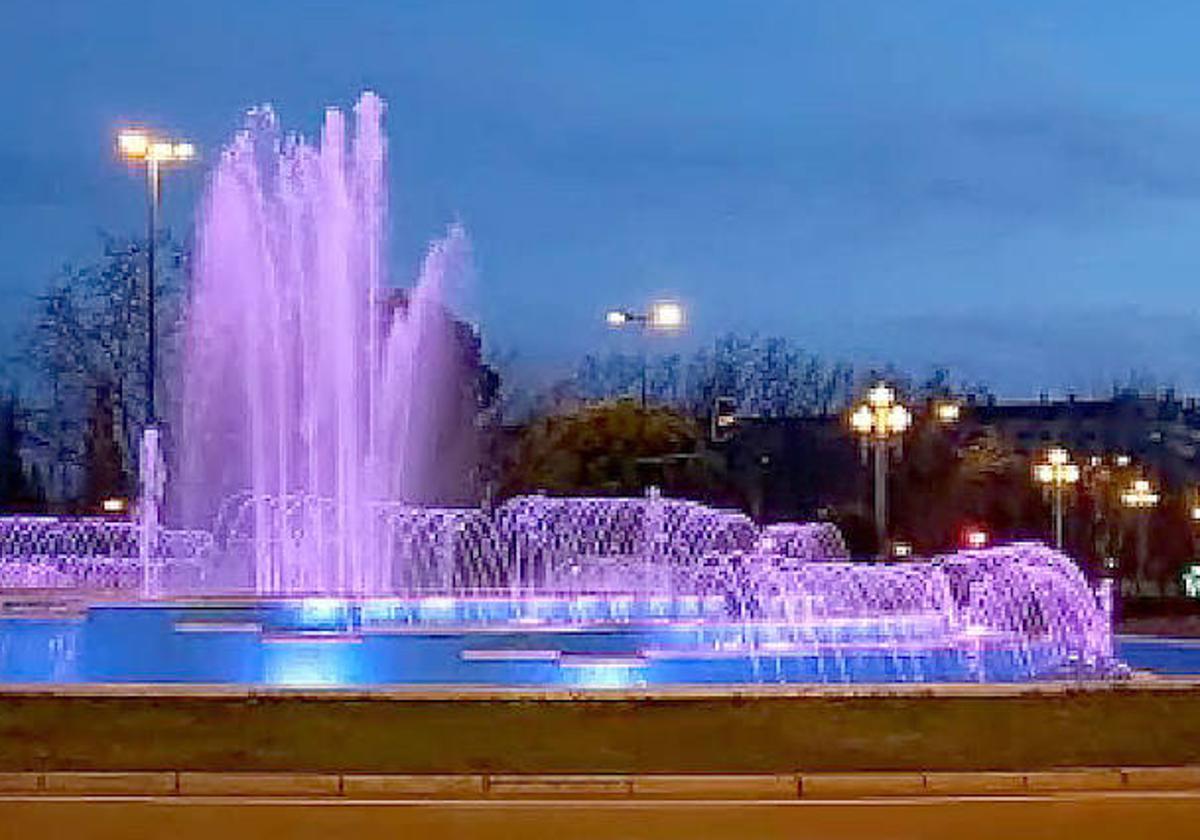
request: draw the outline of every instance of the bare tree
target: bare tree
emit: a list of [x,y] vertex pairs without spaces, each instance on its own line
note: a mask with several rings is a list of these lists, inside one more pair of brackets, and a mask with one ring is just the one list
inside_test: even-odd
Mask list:
[[[29,441],[53,470],[49,477],[50,495],[60,501],[78,496],[86,449],[86,433],[97,394],[102,391],[111,405],[115,435],[124,471],[135,474],[139,438],[146,419],[146,240],[104,237],[101,259],[81,267],[65,267],[37,298],[32,317],[26,325],[20,361],[31,373]],[[158,244],[158,254],[167,254],[157,275],[159,378],[169,386],[175,384],[182,308],[182,277],[186,261],[185,251],[165,233]],[[170,386],[164,391],[165,417],[173,417],[172,404],[176,395]]]

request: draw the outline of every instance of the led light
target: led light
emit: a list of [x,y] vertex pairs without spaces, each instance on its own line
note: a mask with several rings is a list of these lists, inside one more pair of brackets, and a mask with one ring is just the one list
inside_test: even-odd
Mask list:
[[104,499],[101,504],[101,508],[106,513],[115,514],[124,513],[127,509],[128,503],[126,499],[117,497],[113,497]]
[[857,433],[866,434],[870,432],[873,424],[873,414],[869,407],[862,405],[851,415],[851,426]]
[[988,533],[984,530],[975,528],[967,530],[965,541],[968,547],[975,549],[980,549],[986,546],[988,542]]
[[879,384],[872,388],[868,393],[868,401],[870,405],[879,408],[889,407],[894,401],[894,393],[891,388],[883,384]]
[[179,161],[186,161],[195,158],[195,148],[193,144],[188,142],[181,142],[174,145],[172,152],[173,159]]
[[123,157],[134,159],[141,159],[146,157],[149,146],[149,138],[144,132],[136,131],[122,131],[118,136],[118,148]]
[[606,321],[609,326],[616,327],[622,326],[629,321],[629,317],[627,313],[619,310],[611,310],[606,315]]
[[670,330],[682,328],[684,322],[684,311],[680,303],[668,301],[661,301],[653,304],[650,311],[649,322],[650,326],[656,329]]
[[960,418],[960,406],[956,403],[944,402],[938,404],[936,408],[936,415],[938,420],[943,423],[952,423],[957,422]]
[[908,558],[912,556],[913,552],[913,548],[910,543],[902,541],[895,541],[892,546],[892,553],[895,558]]
[[169,161],[173,158],[174,146],[170,142],[160,141],[154,141],[149,148],[149,156],[152,160],[159,161]]

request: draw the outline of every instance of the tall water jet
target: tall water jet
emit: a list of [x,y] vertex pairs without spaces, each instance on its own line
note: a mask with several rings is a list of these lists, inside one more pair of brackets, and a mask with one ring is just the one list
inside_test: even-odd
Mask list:
[[385,276],[386,178],[382,99],[366,92],[355,106],[352,138],[342,111],[327,109],[318,145],[282,132],[269,106],[249,112],[246,126],[223,151],[213,170],[200,208],[185,352],[184,395],[175,490],[182,517],[191,525],[209,527],[234,504],[253,516],[253,587],[260,593],[379,593],[393,589],[396,572],[379,511],[389,505],[427,501],[435,439],[456,392],[452,323],[441,304],[446,275],[467,259],[466,234],[457,226],[431,247],[416,286],[406,294],[390,287]]

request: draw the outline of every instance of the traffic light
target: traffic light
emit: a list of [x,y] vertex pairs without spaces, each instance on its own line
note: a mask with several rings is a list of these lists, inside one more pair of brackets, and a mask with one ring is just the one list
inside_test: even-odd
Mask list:
[[731,397],[717,397],[714,402],[714,407],[711,424],[711,438],[713,442],[724,442],[730,440],[734,433],[737,421],[736,414],[736,401]]

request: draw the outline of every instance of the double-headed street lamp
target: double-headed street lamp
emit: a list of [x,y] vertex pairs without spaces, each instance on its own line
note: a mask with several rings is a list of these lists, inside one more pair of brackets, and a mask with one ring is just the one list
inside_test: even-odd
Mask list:
[[[609,310],[606,314],[606,323],[613,328],[623,328],[629,326],[639,326],[644,331],[674,332],[683,328],[685,321],[684,309],[679,302],[663,300],[653,303],[647,312],[641,313],[620,309]],[[641,407],[645,409],[647,400],[647,360],[644,346],[641,355]]]
[[148,232],[147,255],[147,411],[146,426],[151,427],[156,423],[155,394],[156,364],[155,267],[155,244],[157,225],[157,211],[160,198],[160,172],[162,167],[191,161],[197,155],[193,143],[162,138],[140,129],[129,129],[119,132],[117,143],[119,153],[125,160],[145,165],[147,188]]
[[886,556],[887,530],[887,468],[889,447],[912,425],[912,413],[896,400],[895,392],[883,382],[868,390],[867,399],[854,410],[850,417],[852,430],[861,436],[865,454],[868,447],[872,448],[874,453],[874,501],[875,523],[879,557]]
[[1069,453],[1063,448],[1058,447],[1048,450],[1046,461],[1034,465],[1034,477],[1040,483],[1052,489],[1053,495],[1056,548],[1063,549],[1063,498],[1065,490],[1079,481],[1080,473],[1079,466],[1071,461]]
[[1138,531],[1136,583],[1140,587],[1145,577],[1148,552],[1148,527],[1149,511],[1158,505],[1160,496],[1149,480],[1142,478],[1134,480],[1121,494],[1121,503],[1136,514]]

